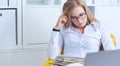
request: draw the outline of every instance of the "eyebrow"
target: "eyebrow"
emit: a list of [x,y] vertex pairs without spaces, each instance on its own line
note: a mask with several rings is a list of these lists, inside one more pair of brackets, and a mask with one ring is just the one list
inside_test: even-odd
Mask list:
[[[87,13],[84,12],[82,13],[80,13],[79,16],[81,16]],[[77,16],[73,16],[71,17],[75,17]]]
[[82,13],[80,14],[78,15],[80,16],[85,15],[87,13]]

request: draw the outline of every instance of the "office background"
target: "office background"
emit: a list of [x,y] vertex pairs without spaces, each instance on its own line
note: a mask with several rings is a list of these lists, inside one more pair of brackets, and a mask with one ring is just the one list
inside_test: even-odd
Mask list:
[[[50,37],[51,30],[56,23],[57,21],[58,16],[61,14],[62,6],[65,1],[66,0],[0,0],[0,41],[0,66],[42,66],[46,59],[47,59],[46,50],[47,45]],[[112,33],[116,36],[117,44],[117,49],[120,49],[120,30],[119,32],[120,24],[120,18],[119,20],[120,14],[120,0],[85,0],[85,1],[89,7],[94,16],[102,22],[104,22],[107,28],[108,28],[108,32]]]

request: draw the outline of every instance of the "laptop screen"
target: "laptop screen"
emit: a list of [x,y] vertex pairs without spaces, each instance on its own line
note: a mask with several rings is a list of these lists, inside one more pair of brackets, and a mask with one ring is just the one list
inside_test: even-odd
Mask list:
[[109,51],[104,51],[93,53],[88,53],[85,60],[84,66],[120,66],[120,50],[113,50]]

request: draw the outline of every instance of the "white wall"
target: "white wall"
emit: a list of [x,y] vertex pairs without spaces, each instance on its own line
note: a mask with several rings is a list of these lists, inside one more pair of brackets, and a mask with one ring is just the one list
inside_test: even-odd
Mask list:
[[120,15],[120,6],[97,6],[96,9],[96,17],[101,21],[105,23],[108,30],[110,32],[116,35],[117,38],[120,38],[120,30],[119,32],[120,24],[120,17],[119,19]]
[[34,43],[38,44],[43,43],[48,43],[50,34],[51,34],[51,31],[55,24],[56,24],[58,17],[59,16],[61,11],[60,12],[60,7],[54,6],[53,7],[51,6],[46,7],[48,6],[39,7],[41,6],[36,6],[32,7],[34,6],[30,6],[28,7],[24,7],[23,12],[23,44],[36,44]]

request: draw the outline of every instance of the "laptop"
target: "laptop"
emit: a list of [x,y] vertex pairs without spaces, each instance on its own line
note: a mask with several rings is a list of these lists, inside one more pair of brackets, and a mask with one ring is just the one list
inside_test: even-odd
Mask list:
[[88,53],[85,60],[84,66],[120,66],[120,50],[112,50],[108,51],[104,51],[93,53]]

